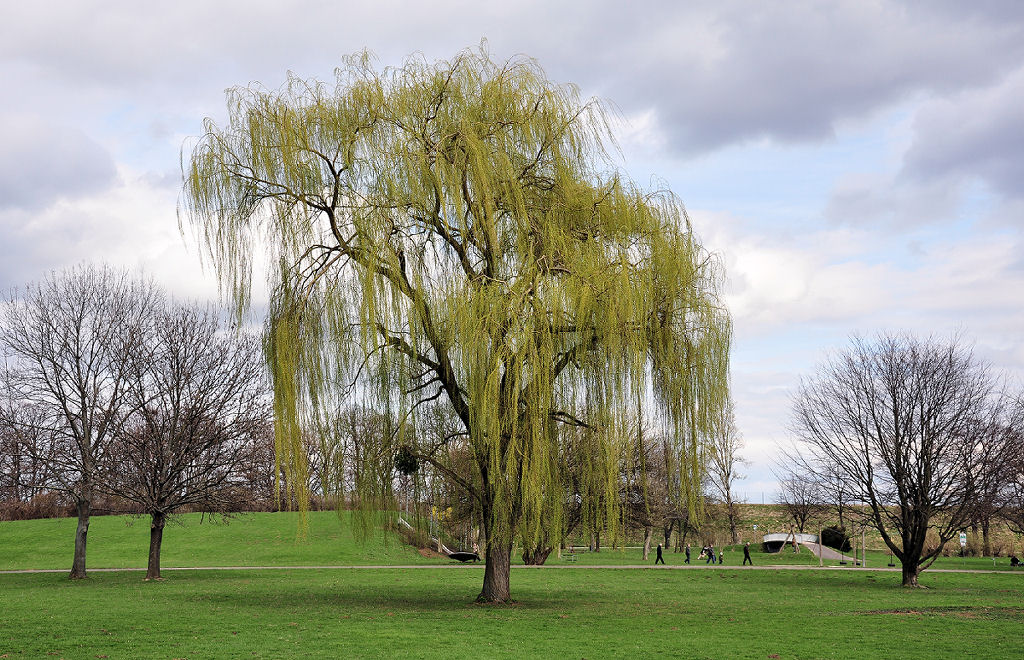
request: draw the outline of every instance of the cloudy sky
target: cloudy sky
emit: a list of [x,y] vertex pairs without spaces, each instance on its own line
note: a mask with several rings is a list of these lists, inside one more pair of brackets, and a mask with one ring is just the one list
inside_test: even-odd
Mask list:
[[704,240],[726,263],[736,334],[732,370],[738,418],[750,463],[740,489],[752,501],[773,498],[771,464],[786,433],[793,387],[830,351],[845,346],[851,333],[893,328],[946,336],[958,331],[988,360],[1020,382],[1024,365],[1024,5],[1014,0],[760,2],[357,2],[299,1],[51,2],[0,4],[0,286],[3,290],[87,259],[143,269],[182,297],[215,297],[217,287],[177,228],[181,149],[206,117],[225,117],[224,89],[254,81],[276,88],[290,70],[303,77],[329,79],[342,56],[367,47],[385,64],[397,64],[412,51],[438,60],[485,39],[497,59],[524,53],[537,58],[552,79],[579,84],[584,95],[606,98],[620,110],[623,167],[639,182],[665,182],[684,200]]

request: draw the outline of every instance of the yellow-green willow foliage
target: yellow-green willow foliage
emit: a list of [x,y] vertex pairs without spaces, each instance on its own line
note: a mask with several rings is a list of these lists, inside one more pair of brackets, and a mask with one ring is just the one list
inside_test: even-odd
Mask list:
[[[355,397],[394,419],[393,431],[360,453],[354,494],[366,508],[388,503],[394,452],[402,445],[471,493],[483,517],[488,563],[483,599],[507,599],[507,564],[513,535],[526,529],[526,538],[561,527],[561,504],[567,497],[559,443],[565,427],[586,424],[606,461],[621,460],[627,417],[643,392],[653,391],[657,410],[679,440],[680,485],[691,496],[700,487],[702,440],[726,396],[730,321],[721,301],[719,264],[698,243],[681,204],[669,191],[645,192],[614,170],[604,148],[612,138],[601,104],[581,101],[575,87],[553,84],[532,59],[496,62],[482,49],[463,52],[450,62],[429,63],[412,57],[401,67],[376,71],[366,55],[347,59],[334,85],[292,77],[280,91],[240,87],[229,92],[229,121],[222,127],[207,119],[204,134],[184,163],[183,214],[200,236],[223,285],[242,310],[248,303],[253,252],[261,242],[270,248],[272,298],[265,342],[274,380],[278,446],[285,468],[303,475],[302,428],[326,428],[346,397]],[[424,401],[444,402],[459,420],[460,432],[430,445],[404,433]],[[617,472],[607,465],[588,467],[590,491],[603,490],[612,502]],[[455,444],[472,452],[472,474],[455,472],[445,461]]]

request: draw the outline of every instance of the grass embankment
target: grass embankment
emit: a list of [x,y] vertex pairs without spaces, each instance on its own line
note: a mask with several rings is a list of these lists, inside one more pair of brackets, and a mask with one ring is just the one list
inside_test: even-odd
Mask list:
[[[413,564],[437,562],[421,556],[415,549],[405,545],[397,535],[376,530],[363,542],[357,541],[351,524],[333,512],[310,512],[307,538],[298,540],[298,515],[294,513],[241,514],[224,523],[194,514],[180,515],[165,527],[161,557],[161,567],[234,566],[259,566]],[[0,570],[39,569],[70,569],[76,519],[64,518],[0,523]],[[98,516],[91,519],[88,537],[87,568],[145,568],[147,560],[150,529],[148,517]]]
[[0,657],[136,658],[321,657],[709,657],[713,658],[872,657],[928,658],[962,656],[1005,658],[1019,656],[1019,626],[1024,610],[1024,578],[1010,574],[933,574],[927,590],[901,590],[894,574],[847,571],[627,570],[606,569],[544,570],[513,569],[514,606],[487,607],[470,604],[481,583],[482,566],[459,569],[337,569],[304,571],[175,572],[165,583],[144,582],[137,573],[98,573],[77,583],[55,574],[0,575]]
[[[298,516],[294,513],[257,513],[240,515],[225,523],[192,514],[180,516],[165,529],[162,556],[162,568],[212,566],[319,566],[431,564],[452,564],[451,559],[423,556],[391,532],[372,531],[367,539],[357,541],[346,511],[342,520],[334,512],[310,512],[307,538],[298,540]],[[76,519],[66,518],[0,523],[0,570],[70,569]],[[98,516],[91,519],[87,560],[89,568],[145,568],[149,541],[148,517]],[[619,549],[607,547],[600,552],[586,552],[576,548],[576,565],[629,565],[654,564],[655,549],[645,563],[640,548]],[[750,545],[755,565],[818,565],[818,560],[804,546],[797,555],[788,549],[776,554],[762,554],[759,545]],[[933,568],[993,570],[1010,570],[1008,558],[964,558],[940,558]],[[889,554],[868,550],[868,568],[886,568],[889,561]],[[726,546],[725,566],[742,564],[742,546]],[[684,554],[666,550],[663,555],[668,565],[683,565]],[[546,563],[551,566],[571,564],[566,550],[560,558],[553,552]],[[692,548],[692,564],[706,566],[697,556],[700,548]],[[826,567],[839,565],[838,560],[825,561]],[[517,551],[512,560],[521,564]],[[847,565],[855,566],[851,557]]]

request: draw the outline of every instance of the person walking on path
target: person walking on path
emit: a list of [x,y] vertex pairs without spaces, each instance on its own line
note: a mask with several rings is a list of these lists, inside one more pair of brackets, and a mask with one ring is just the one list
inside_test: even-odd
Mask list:
[[684,563],[686,564],[690,564],[691,556],[691,548],[689,543],[687,543],[685,550],[685,558]]
[[713,543],[708,546],[708,555],[706,559],[706,564],[709,564],[715,562],[715,555]]
[[724,547],[719,551],[718,560],[718,564],[720,565],[724,564]]
[[745,566],[749,562],[751,566],[753,565],[749,549],[749,542],[747,542],[744,547],[744,556],[743,565]]
[[655,562],[656,566],[659,562],[665,564],[663,557],[662,546],[659,542],[656,549],[656,560]]

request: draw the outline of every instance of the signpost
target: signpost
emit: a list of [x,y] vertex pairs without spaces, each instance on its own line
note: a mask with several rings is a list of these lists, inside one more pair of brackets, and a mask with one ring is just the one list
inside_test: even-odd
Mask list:
[[967,540],[967,536],[965,531],[961,531],[959,535],[959,541],[961,548],[962,566],[966,565],[965,564],[965,549]]

